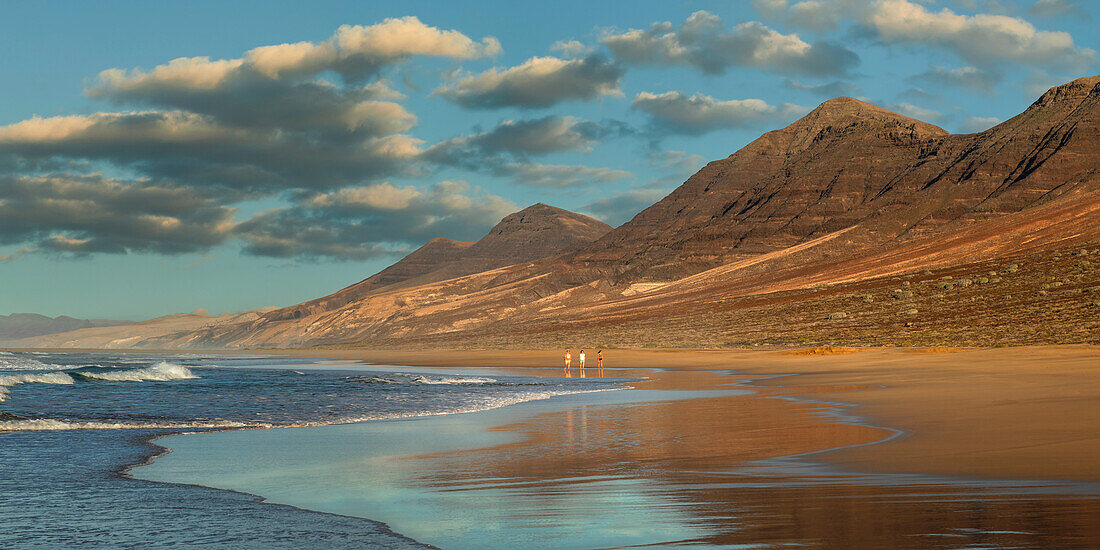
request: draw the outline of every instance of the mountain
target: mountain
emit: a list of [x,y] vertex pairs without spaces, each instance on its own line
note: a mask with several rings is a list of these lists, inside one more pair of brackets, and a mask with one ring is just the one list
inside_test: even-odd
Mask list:
[[895,200],[883,197],[887,187],[929,155],[928,147],[949,135],[942,129],[851,98],[839,98],[827,101],[787,128],[767,133],[724,160],[711,162],[675,191],[578,255],[577,260],[606,263],[619,280],[672,280],[740,258],[779,250],[817,236],[856,224],[880,208],[879,204]]
[[620,279],[667,281],[743,258],[778,251],[845,228],[855,228],[846,234],[842,247],[848,253],[886,241],[918,238],[952,225],[959,227],[1028,208],[1075,190],[1096,185],[1098,77],[1083,78],[1047,92],[1022,114],[981,134],[951,135],[937,127],[849,98],[831,99],[786,128],[767,133],[728,158],[708,164],[674,192],[578,255],[578,259],[608,263]]
[[429,283],[527,262],[572,251],[597,239],[611,230],[610,226],[592,218],[541,203],[538,203],[505,217],[480,240],[472,243],[440,238],[433,239],[391,266],[364,280],[326,297],[267,313],[264,318],[273,321],[298,318],[341,307],[380,289],[400,284],[408,285]]
[[11,340],[64,332],[85,328],[122,325],[130,323],[130,321],[119,321],[96,319],[92,320],[78,319],[66,316],[59,316],[54,318],[32,313],[15,313],[10,315],[0,315],[0,340]]
[[[191,334],[221,324],[237,324],[257,320],[262,310],[234,314],[227,314],[220,316],[209,316],[196,313],[186,313],[172,314],[139,322],[129,322],[104,321],[105,324],[87,326],[51,333],[42,333],[5,341],[4,345],[17,348],[92,348],[121,349],[137,347],[149,347],[146,343],[171,335],[174,339],[184,334]],[[182,341],[179,346],[186,346]]]
[[499,257],[528,241],[501,241],[498,246],[436,245],[415,262],[393,266],[395,277],[246,322],[221,324],[144,341],[140,345],[168,347],[266,347],[327,345],[389,347],[557,347],[562,345],[711,346],[839,342],[902,345],[980,345],[1100,341],[1100,237],[1100,77],[1087,77],[1051,89],[1020,114],[984,132],[959,135],[851,98],[831,99],[787,127],[767,133],[726,158],[709,163],[676,190],[623,225],[583,245],[539,258],[477,263],[468,258]]

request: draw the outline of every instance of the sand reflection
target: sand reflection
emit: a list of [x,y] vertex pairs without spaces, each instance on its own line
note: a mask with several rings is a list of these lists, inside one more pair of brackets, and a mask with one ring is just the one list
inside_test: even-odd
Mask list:
[[[916,476],[860,476],[778,471],[761,460],[878,441],[893,434],[890,430],[837,421],[830,404],[741,396],[730,396],[611,406],[583,406],[495,428],[522,434],[521,441],[480,449],[418,456],[418,483],[435,490],[460,491],[506,500],[511,522],[525,527],[551,519],[558,524],[599,527],[601,517],[624,513],[620,508],[626,500],[632,517],[645,517],[648,508],[655,522],[673,512],[681,516],[679,528],[662,542],[709,544],[789,543],[834,548],[884,547],[905,548],[959,547],[968,545],[1077,547],[1100,538],[1100,499],[1064,495],[1067,488],[1047,489],[1021,484],[973,486]],[[714,372],[662,373],[645,386],[656,388],[714,387],[731,379]],[[829,386],[809,392],[834,394],[863,387]],[[821,415],[833,415],[832,421],[823,424]],[[766,390],[779,397],[783,388]]]

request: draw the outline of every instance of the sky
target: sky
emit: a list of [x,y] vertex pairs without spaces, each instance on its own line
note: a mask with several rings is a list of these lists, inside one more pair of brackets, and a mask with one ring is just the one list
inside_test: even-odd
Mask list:
[[137,320],[196,310],[218,313],[292,304],[324,295],[366,278],[434,237],[476,241],[504,216],[539,201],[583,213],[617,226],[671,191],[707,162],[726,157],[768,130],[784,127],[831,97],[851,96],[959,133],[982,131],[1022,111],[1049,87],[1100,73],[1099,3],[1067,0],[814,0],[574,2],[264,2],[0,2],[0,312]]

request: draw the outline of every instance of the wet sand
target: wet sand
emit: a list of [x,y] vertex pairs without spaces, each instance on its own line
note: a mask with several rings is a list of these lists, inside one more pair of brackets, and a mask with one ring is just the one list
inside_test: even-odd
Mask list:
[[[153,466],[153,478],[249,491],[282,503],[385,521],[396,531],[444,547],[615,547],[631,544],[796,544],[820,547],[1086,547],[1100,537],[1100,491],[1097,453],[1100,353],[1090,346],[923,352],[880,349],[825,355],[784,352],[605,351],[609,376],[650,376],[650,381],[630,384],[640,390],[613,399],[584,396],[520,405],[493,411],[418,421],[197,435],[166,440],[175,452]],[[561,376],[557,352],[386,352],[301,350],[286,353],[448,369]],[[756,394],[714,394],[716,390],[746,388]]]
[[[752,379],[748,384],[765,397],[786,396],[828,401],[847,414],[858,416],[862,423],[901,431],[890,441],[815,454],[814,459],[851,472],[911,473],[996,479],[1100,481],[1100,347],[1077,345],[959,350],[875,349],[828,355],[810,355],[784,351],[605,350],[606,366],[629,375],[655,376],[650,369],[666,369],[684,372],[656,373],[655,380],[638,387],[700,389]],[[720,464],[772,456],[782,456],[879,441],[896,433],[836,422],[822,416],[829,407],[804,401],[738,399],[727,402],[685,402],[644,419],[639,411],[623,413],[646,428],[644,436],[656,442],[650,452],[663,448],[659,442],[677,441],[664,460],[670,467],[695,468],[702,462]],[[560,372],[560,352],[430,351],[289,350],[281,353],[348,358],[378,363],[450,367],[529,367],[542,374]],[[790,431],[782,434],[757,431],[760,440],[749,446],[728,438],[745,438],[742,422],[755,422],[767,418],[772,424],[752,429]],[[744,448],[767,449],[752,456],[741,456]],[[652,430],[668,421],[664,432]]]
[[[963,350],[888,349],[800,351],[605,350],[607,375],[651,377],[615,398],[582,396],[529,403],[492,411],[411,421],[377,422],[319,428],[241,431],[173,437],[162,441],[175,451],[134,475],[256,493],[278,503],[384,521],[397,532],[447,548],[576,547],[623,547],[629,545],[804,545],[827,548],[1092,547],[1100,537],[1100,403],[1100,348],[1091,345]],[[562,375],[560,351],[473,351],[249,350],[240,352],[348,359],[372,363],[479,373]],[[749,388],[754,394],[713,392]]]

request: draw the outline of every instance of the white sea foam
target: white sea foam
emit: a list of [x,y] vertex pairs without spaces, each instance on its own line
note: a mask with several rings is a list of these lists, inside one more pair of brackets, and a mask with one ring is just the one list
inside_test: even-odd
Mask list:
[[[362,416],[343,419],[337,422],[326,422],[323,424],[344,423],[349,423],[442,415],[457,414],[480,412],[528,402],[541,400],[559,396],[593,393],[629,389],[625,387],[613,387],[589,390],[549,390],[495,397],[491,399],[458,407],[442,410],[421,411],[373,416]],[[322,423],[304,423],[286,427],[301,427],[322,425]]]
[[10,374],[0,375],[0,401],[4,401],[10,392],[10,387],[16,385],[33,383],[70,385],[75,382],[68,374],[61,372],[51,372],[47,373],[32,373]]
[[488,384],[496,383],[497,379],[471,376],[467,377],[445,376],[438,376],[420,375],[412,378],[412,383],[427,384],[440,384],[444,385],[448,384],[465,385]]
[[270,428],[276,426],[269,424],[222,421],[204,422],[177,422],[169,421],[161,422],[83,421],[51,419],[20,419],[0,421],[0,432],[27,431],[97,430],[138,429],[220,429],[243,428]]
[[80,375],[89,378],[111,381],[169,381],[199,378],[186,367],[177,364],[161,361],[152,366],[144,368],[110,371],[97,373],[93,372],[81,372]]
[[479,412],[527,402],[545,399],[558,396],[620,390],[625,388],[604,388],[593,390],[552,390],[526,393],[508,396],[502,396],[481,402],[443,410],[410,411],[403,413],[383,413],[372,415],[365,415],[329,420],[306,421],[281,424],[261,422],[210,421],[202,422],[174,421],[149,422],[101,421],[85,421],[50,419],[24,419],[0,421],[0,432],[27,431],[97,430],[132,429],[160,429],[199,430],[203,429],[286,428],[314,427],[370,421],[384,420]]
[[0,357],[0,371],[27,371],[50,370],[59,370],[66,367],[59,365],[50,365],[29,357],[17,355],[5,355]]

